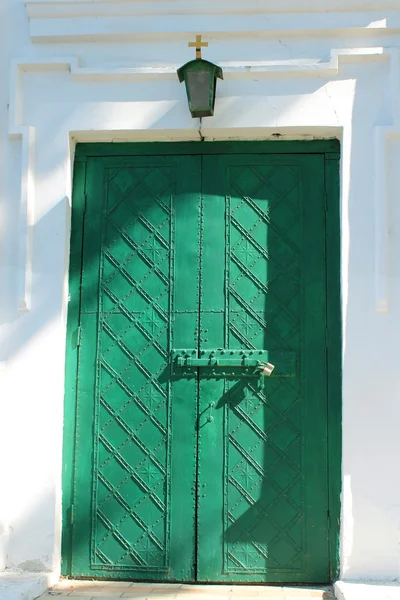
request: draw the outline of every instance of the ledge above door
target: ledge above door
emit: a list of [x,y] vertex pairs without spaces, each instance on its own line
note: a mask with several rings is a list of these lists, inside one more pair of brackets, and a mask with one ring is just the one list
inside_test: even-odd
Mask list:
[[301,32],[344,31],[355,34],[370,29],[387,31],[400,29],[400,12],[397,0],[308,0],[282,0],[278,4],[272,0],[203,0],[199,2],[188,2],[184,0],[95,0],[90,2],[82,0],[24,0],[30,21],[29,25],[31,39],[36,42],[66,42],[95,41],[178,40],[199,32],[217,39],[240,36],[273,37],[285,33],[289,35]]

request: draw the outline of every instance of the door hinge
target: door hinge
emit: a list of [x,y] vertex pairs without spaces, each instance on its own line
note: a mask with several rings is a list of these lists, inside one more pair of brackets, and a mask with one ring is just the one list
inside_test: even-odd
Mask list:
[[78,326],[77,333],[77,346],[78,348],[81,344],[82,334],[82,327],[80,326]]
[[85,191],[84,195],[83,208],[83,214],[87,213],[86,212],[87,206],[87,194]]
[[70,521],[72,525],[74,522],[74,505],[71,505],[70,510]]

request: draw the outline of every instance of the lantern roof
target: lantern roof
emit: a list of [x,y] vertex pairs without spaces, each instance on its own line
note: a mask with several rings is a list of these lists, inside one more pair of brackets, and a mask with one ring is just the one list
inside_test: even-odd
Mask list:
[[195,59],[186,63],[181,67],[177,71],[178,77],[181,84],[184,80],[184,75],[185,71],[190,70],[200,70],[204,68],[208,70],[215,69],[215,76],[218,78],[223,79],[223,73],[222,68],[215,64],[209,61],[202,59]]

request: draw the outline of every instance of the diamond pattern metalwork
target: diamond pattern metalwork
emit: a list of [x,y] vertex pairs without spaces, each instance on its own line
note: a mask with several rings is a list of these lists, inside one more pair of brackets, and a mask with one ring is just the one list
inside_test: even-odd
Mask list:
[[92,520],[91,562],[93,568],[157,571],[165,569],[168,563],[170,442],[168,428],[170,404],[170,383],[160,383],[160,376],[167,367],[170,349],[171,271],[172,252],[171,247],[171,177],[169,168],[134,168],[130,166],[108,170],[107,206],[103,219],[100,295],[99,344],[97,359],[97,402],[95,424],[95,463]]
[[[225,529],[224,572],[229,573],[250,573],[298,571],[304,549],[303,531],[299,524],[303,515],[302,444],[298,381],[294,379],[270,379],[262,388],[248,382],[242,402],[225,410],[226,450]],[[227,232],[229,243],[227,247],[227,347],[232,348],[259,348],[297,350],[300,343],[300,266],[299,245],[301,241],[299,227],[299,180],[296,167],[278,166],[229,166],[230,189],[228,193]]]
[[[304,450],[305,420],[303,412],[301,377],[290,375],[267,378],[262,386],[256,377],[238,381],[224,374],[215,381],[204,376],[205,386],[175,380],[174,424],[182,420],[174,438],[174,465],[179,464],[181,446],[187,454],[191,434],[181,443],[182,426],[199,427],[200,432],[193,431],[192,461],[185,475],[185,493],[174,493],[177,478],[173,477],[172,530],[179,533],[170,545],[171,491],[171,386],[172,320],[179,335],[207,345],[209,338],[229,349],[263,349],[299,356],[304,344],[302,334],[301,277],[305,267],[301,260],[302,230],[300,165],[268,164],[264,157],[258,164],[245,166],[236,159],[223,175],[223,185],[228,184],[226,206],[221,202],[225,189],[211,202],[214,184],[196,206],[185,204],[192,182],[187,183],[180,195],[173,166],[116,166],[107,170],[106,199],[102,221],[98,308],[91,323],[97,323],[97,348],[86,354],[92,376],[96,350],[96,392],[94,418],[93,484],[82,505],[91,509],[90,569],[94,571],[161,580],[192,576],[202,580],[249,581],[294,580],[297,574],[305,572],[305,476],[309,459]],[[196,535],[194,527],[180,572],[172,570],[180,553],[179,504],[183,497],[193,520],[203,511]],[[224,523],[214,540],[221,561],[220,542],[223,546],[223,565],[215,572],[207,553],[207,540],[198,535],[204,521],[207,535],[224,514]],[[209,454],[217,436],[225,456],[219,450],[220,467],[210,475]],[[174,226],[183,238],[177,237],[177,297],[174,307]],[[191,280],[194,291],[178,309],[179,293]],[[205,297],[213,297],[212,285],[219,290],[218,302],[206,304]],[[178,410],[192,402],[188,420]],[[208,255],[202,248],[211,248],[218,237],[217,251]],[[197,574],[192,553],[197,534]],[[186,225],[191,224],[190,246],[186,245]],[[173,188],[178,200],[175,208],[172,199]],[[215,436],[215,423],[222,427]],[[221,294],[225,277],[225,297]],[[214,391],[222,395],[220,403]]]

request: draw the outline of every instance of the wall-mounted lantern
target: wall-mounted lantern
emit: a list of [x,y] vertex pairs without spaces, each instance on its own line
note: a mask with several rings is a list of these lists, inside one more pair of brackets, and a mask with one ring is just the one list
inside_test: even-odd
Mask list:
[[189,42],[188,47],[196,47],[196,59],[188,62],[176,71],[180,82],[185,81],[189,107],[192,117],[196,118],[209,116],[213,116],[214,110],[217,78],[223,79],[223,73],[220,67],[212,63],[201,58],[201,47],[208,47],[208,42],[201,42],[201,35],[196,35],[196,42]]

